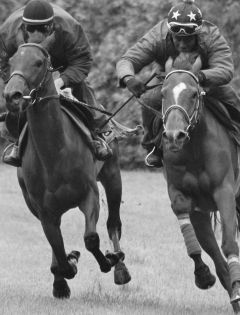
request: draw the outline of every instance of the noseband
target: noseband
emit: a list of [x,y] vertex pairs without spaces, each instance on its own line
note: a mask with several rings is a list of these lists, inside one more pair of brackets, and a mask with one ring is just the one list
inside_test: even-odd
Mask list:
[[[41,51],[44,55],[45,56],[47,61],[46,64],[46,68],[42,79],[38,86],[30,91],[29,95],[23,96],[23,98],[27,100],[31,100],[32,105],[37,101],[38,95],[39,93],[42,89],[44,85],[49,71],[52,72],[52,68],[50,66],[50,56],[46,49],[40,45],[35,43],[27,43],[20,45],[19,48],[26,47],[35,47],[41,50]],[[30,90],[30,85],[28,81],[25,77],[23,73],[20,71],[14,71],[8,80],[9,81],[12,77],[17,75],[23,78],[27,85],[29,89]]]
[[198,78],[191,72],[186,70],[173,70],[166,75],[165,80],[167,80],[172,74],[177,73],[186,73],[192,77],[197,84],[197,88],[198,92],[197,98],[194,104],[194,110],[191,116],[188,113],[181,105],[175,104],[171,105],[165,112],[163,106],[162,107],[162,113],[163,127],[165,131],[166,129],[166,122],[169,115],[172,110],[177,109],[181,112],[186,120],[188,125],[186,129],[186,134],[190,128],[194,128],[194,126],[198,123],[199,119],[199,114],[200,110],[199,110],[202,104],[202,99],[203,97],[206,93],[203,91],[201,91]]

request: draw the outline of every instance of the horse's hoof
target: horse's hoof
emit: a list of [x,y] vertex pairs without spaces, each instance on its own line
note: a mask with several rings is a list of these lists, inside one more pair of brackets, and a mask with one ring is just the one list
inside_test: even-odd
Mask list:
[[80,252],[76,251],[73,251],[67,255],[68,264],[69,264],[67,269],[64,270],[61,274],[64,278],[69,279],[70,279],[74,278],[77,273],[77,266],[78,260],[80,256]]
[[216,278],[213,274],[212,275],[208,266],[204,264],[196,270],[195,269],[194,275],[195,273],[195,283],[197,287],[204,290],[207,289],[211,288],[215,283],[216,282]]
[[124,263],[120,260],[115,267],[114,274],[114,283],[118,285],[122,285],[127,283],[130,282],[131,278],[131,276],[127,268]]
[[109,262],[110,262],[111,266],[115,266],[120,260],[124,260],[125,256],[125,255],[122,251],[114,252],[106,251],[105,256]]
[[75,264],[77,264],[80,257],[80,252],[78,251],[74,251],[74,250],[70,252],[67,256],[68,261],[70,261],[70,260]]
[[70,298],[71,292],[66,280],[64,278],[63,280],[55,281],[54,280],[53,287],[53,295],[55,298],[62,299]]
[[104,260],[104,263],[100,265],[100,268],[101,272],[106,273],[108,273],[111,269],[112,267],[109,260],[107,258],[105,262]]

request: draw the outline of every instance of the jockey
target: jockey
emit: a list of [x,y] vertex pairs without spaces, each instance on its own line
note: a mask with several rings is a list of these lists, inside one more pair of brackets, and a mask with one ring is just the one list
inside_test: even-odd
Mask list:
[[[55,32],[56,39],[49,52],[52,65],[55,69],[61,67],[59,77],[55,80],[55,84],[58,94],[65,88],[71,88],[73,96],[79,100],[95,107],[102,108],[97,102],[93,91],[85,80],[90,70],[92,63],[92,59],[89,42],[80,24],[71,16],[65,11],[58,6],[49,4],[46,0],[31,0],[26,6],[19,9],[9,16],[5,22],[0,28],[0,77],[5,81],[9,76],[9,68],[8,61],[14,54],[20,45],[27,42],[40,43],[53,32]],[[96,158],[100,160],[105,160],[112,155],[112,151],[103,138],[103,134],[98,134],[93,142],[95,145]],[[13,148],[9,155],[5,155],[4,162],[15,166],[19,166],[20,162],[18,154],[18,146],[13,144]],[[97,128],[105,122],[107,117],[98,111],[91,110]],[[106,130],[101,131],[106,133]]]
[[[143,94],[144,100],[147,105],[157,110],[161,110],[161,88],[157,88],[147,91],[145,85],[140,79],[135,76],[144,67],[154,62],[158,68],[154,69],[156,73],[165,70],[165,64],[169,57],[175,58],[180,53],[197,52],[201,57],[203,65],[202,69],[198,74],[199,84],[208,91],[206,99],[211,96],[216,102],[222,102],[225,107],[231,106],[239,114],[239,100],[235,92],[228,83],[232,80],[234,68],[231,51],[225,39],[220,33],[219,29],[214,24],[202,19],[202,14],[199,8],[194,4],[194,0],[185,0],[172,7],[168,14],[167,18],[162,20],[147,33],[121,57],[117,64],[117,71],[120,87],[126,87],[134,96],[138,98]],[[145,159],[145,164],[149,166],[162,167],[162,152],[157,148],[154,137],[153,124],[155,115],[147,109],[143,108],[142,114],[144,130],[143,147],[149,152]],[[154,77],[154,83],[159,83],[158,79]]]

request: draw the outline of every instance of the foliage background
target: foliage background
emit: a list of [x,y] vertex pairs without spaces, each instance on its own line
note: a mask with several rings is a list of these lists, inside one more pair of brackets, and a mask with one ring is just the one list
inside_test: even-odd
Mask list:
[[[119,89],[116,74],[115,67],[116,63],[124,52],[154,25],[160,20],[167,15],[169,8],[178,1],[163,0],[80,0],[53,0],[52,2],[58,4],[69,12],[81,23],[89,38],[93,53],[94,59],[92,70],[89,76],[89,79],[96,92],[97,97],[102,104],[109,110],[114,111],[131,95],[125,90]],[[240,5],[239,0],[200,0],[195,3],[202,9],[204,18],[209,20],[218,25],[227,40],[232,48],[235,67],[235,77],[232,83],[238,91],[240,84],[240,25],[239,21]],[[143,158],[145,153],[140,144],[141,140],[141,134],[140,136],[124,140],[120,143],[121,165],[124,168],[130,168],[143,167]],[[137,124],[141,123],[141,110],[137,103],[131,102],[115,117],[118,121],[130,127],[134,127]],[[14,9],[19,7],[26,3],[26,0],[1,0],[0,7],[0,24],[4,21]],[[142,78],[147,79],[150,73],[150,67],[140,73]]]

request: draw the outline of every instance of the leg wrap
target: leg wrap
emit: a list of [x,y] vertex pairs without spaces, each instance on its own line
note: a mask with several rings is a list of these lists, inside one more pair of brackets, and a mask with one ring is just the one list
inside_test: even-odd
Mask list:
[[240,283],[240,267],[239,258],[236,256],[231,256],[233,255],[229,256],[227,260],[229,268],[230,275],[231,281],[232,286],[235,283],[233,282],[239,281]]
[[195,232],[189,218],[189,216],[188,214],[183,216],[178,216],[178,220],[180,225],[181,231],[183,235],[185,244],[187,249],[187,252],[189,256],[199,254],[201,254],[201,248],[195,234]]

